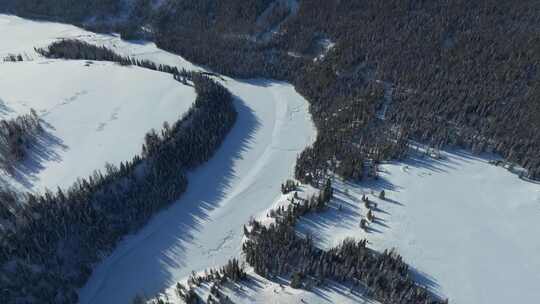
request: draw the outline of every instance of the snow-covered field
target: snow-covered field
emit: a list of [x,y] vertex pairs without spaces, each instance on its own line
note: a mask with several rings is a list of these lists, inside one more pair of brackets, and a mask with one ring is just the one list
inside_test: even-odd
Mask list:
[[150,60],[170,65],[182,67],[188,70],[200,70],[202,69],[176,55],[157,49],[154,43],[145,41],[136,41],[130,42],[122,40],[116,35],[99,34],[90,32],[72,25],[49,22],[34,21],[13,16],[0,14],[0,58],[4,58],[7,54],[21,54],[25,60],[34,60],[38,59],[38,55],[34,50],[35,47],[42,48],[59,39],[79,39],[100,46],[105,46],[114,50],[121,55]]
[[34,108],[45,123],[46,135],[39,139],[39,147],[30,153],[28,159],[22,163],[13,179],[4,174],[3,178],[11,181],[21,189],[30,190],[56,189],[57,185],[63,188],[70,186],[78,177],[86,177],[96,169],[103,169],[106,162],[118,165],[122,161],[128,160],[140,152],[145,133],[154,128],[160,130],[164,121],[174,122],[190,107],[196,96],[194,89],[189,86],[185,86],[174,80],[170,75],[136,67],[124,67],[111,63],[97,62],[90,65],[83,61],[38,60],[28,62],[0,64],[0,118],[8,118],[27,113]]
[[299,303],[314,304],[373,304],[377,303],[364,295],[356,291],[351,291],[349,287],[334,283],[329,281],[325,286],[308,291],[303,289],[295,289],[288,286],[288,282],[271,281],[250,271],[248,274],[248,281],[241,284],[226,284],[226,288],[222,290],[234,303],[243,304],[258,303],[263,304],[267,303],[284,304],[295,304]]
[[[418,281],[428,286],[435,292],[450,299],[450,303],[467,304],[489,303],[493,304],[520,303],[537,303],[540,299],[538,284],[540,280],[540,239],[538,235],[540,228],[540,185],[522,180],[502,167],[497,167],[488,163],[489,156],[482,158],[461,151],[443,152],[443,159],[422,158],[416,157],[404,162],[386,164],[379,167],[382,171],[380,180],[357,185],[335,181],[337,190],[330,211],[317,215],[311,215],[299,222],[299,230],[303,233],[311,233],[322,248],[333,247],[346,237],[367,238],[371,246],[379,250],[395,247],[417,273]],[[377,220],[371,224],[368,234],[359,228],[360,219],[367,214],[361,198],[364,193],[378,204],[379,211],[375,212]],[[387,200],[376,198],[384,188]],[[337,210],[341,204],[342,211]]]
[[[42,58],[34,51],[34,47],[44,47],[59,38],[93,34],[73,26],[55,23],[31,21],[13,16],[0,15],[0,117],[4,119],[27,113],[34,108],[45,123],[46,134],[39,139],[38,148],[33,151],[25,162],[20,165],[14,177],[0,171],[0,182],[7,183],[20,190],[40,191],[45,188],[68,187],[79,177],[86,177],[97,169],[103,169],[107,162],[116,165],[140,153],[145,133],[153,128],[160,129],[165,121],[172,123],[188,110],[196,96],[194,89],[175,81],[170,75],[137,67],[122,67],[114,63],[54,60]],[[25,61],[14,63],[1,61],[7,54],[22,54]]]

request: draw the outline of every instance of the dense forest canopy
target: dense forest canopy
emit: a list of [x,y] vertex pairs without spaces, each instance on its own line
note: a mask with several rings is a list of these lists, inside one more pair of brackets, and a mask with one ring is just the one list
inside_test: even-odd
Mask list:
[[[347,178],[361,179],[365,162],[405,156],[408,140],[417,140],[437,148],[452,145],[469,148],[476,152],[493,151],[528,169],[528,177],[540,179],[540,1],[438,1],[398,0],[380,1],[358,0],[226,0],[130,0],[5,0],[0,2],[0,11],[27,17],[67,22],[102,31],[119,31],[125,38],[142,37],[153,39],[158,46],[218,72],[240,78],[265,77],[289,81],[310,103],[310,110],[318,132],[316,142],[298,157],[295,176],[301,181],[321,185],[330,169]],[[28,197],[28,209],[17,209],[14,202],[21,199],[12,193],[1,193],[0,218],[11,225],[0,234],[0,263],[6,271],[0,273],[0,298],[7,302],[30,295],[38,302],[76,302],[75,288],[84,283],[100,253],[109,251],[122,235],[139,227],[155,212],[179,196],[186,187],[185,171],[208,159],[234,122],[235,115],[228,92],[211,80],[148,62],[140,62],[118,56],[104,49],[64,42],[42,53],[49,56],[117,61],[123,64],[134,64],[174,74],[178,80],[193,79],[199,98],[191,115],[200,119],[196,129],[180,122],[158,134],[152,131],[147,135],[143,153],[132,160],[80,181],[67,191]],[[393,255],[374,255],[363,246],[347,243],[325,254],[304,240],[298,239],[290,225],[282,224],[268,230],[253,230],[257,234],[265,234],[261,241],[249,243],[244,249],[251,263],[263,274],[268,264],[277,263],[275,253],[286,255],[287,250],[272,246],[269,240],[287,240],[286,244],[311,251],[314,256],[338,256],[355,246],[356,260],[337,261],[360,263],[368,259],[405,268]],[[393,299],[385,290],[416,291],[400,271],[367,277],[362,266],[356,274],[326,273],[331,278],[339,277],[361,281],[380,290],[379,299]],[[312,258],[283,264],[287,271],[313,275]],[[141,178],[134,170],[144,162],[151,163],[151,169]],[[69,256],[58,255],[59,248],[68,252]],[[45,265],[46,269],[37,269],[34,265]],[[397,283],[387,290],[387,282]],[[90,53],[79,54],[79,47]]]
[[[149,0],[122,1],[116,0],[65,1],[24,0],[12,2],[11,10],[23,15],[45,15],[88,26],[120,31],[127,37],[143,33],[151,36],[161,48],[175,52],[196,63],[205,65],[218,72],[238,77],[268,77],[290,81],[311,102],[311,112],[319,133],[316,143],[299,157],[296,176],[306,182],[318,182],[329,168],[347,177],[359,178],[362,164],[367,158],[377,160],[403,156],[407,139],[415,139],[435,147],[458,145],[480,151],[494,151],[527,168],[532,179],[540,177],[540,112],[540,76],[538,72],[540,61],[540,2],[532,0],[515,2],[485,1],[429,1],[301,0],[297,1],[265,0],[256,1],[240,0],[217,1],[211,0],[169,0],[157,2]],[[128,16],[113,24],[104,21],[101,28],[96,20],[111,15]],[[384,110],[383,120],[376,114]]]

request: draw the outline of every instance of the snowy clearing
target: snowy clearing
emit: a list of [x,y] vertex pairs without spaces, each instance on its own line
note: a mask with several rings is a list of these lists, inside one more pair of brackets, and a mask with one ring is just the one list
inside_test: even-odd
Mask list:
[[124,41],[117,35],[100,34],[87,31],[72,25],[50,22],[34,21],[10,15],[4,15],[0,14],[0,36],[2,39],[0,42],[0,60],[9,54],[21,54],[25,60],[39,60],[39,56],[34,50],[35,47],[42,48],[47,46],[58,39],[78,39],[95,45],[102,46],[112,49],[120,55],[149,60],[190,70],[203,70],[177,55],[158,49],[153,42],[141,41]]
[[[540,241],[537,236],[540,226],[540,185],[522,180],[505,169],[488,163],[489,156],[482,158],[460,151],[442,153],[443,159],[413,158],[404,162],[387,164],[380,166],[381,173],[378,181],[365,182],[359,185],[335,181],[336,192],[330,210],[322,214],[306,216],[298,225],[300,233],[311,233],[322,248],[333,247],[346,237],[366,238],[377,251],[395,247],[416,272],[418,281],[443,297],[448,297],[451,303],[467,304],[488,303],[532,303],[540,300],[540,292],[536,283],[540,281]],[[359,228],[360,219],[366,216],[367,210],[361,200],[363,193],[379,205],[375,213],[376,221],[370,225],[367,233]],[[382,189],[386,191],[386,201],[377,197]],[[342,211],[337,210],[341,204]]]
[[362,294],[355,291],[351,292],[350,288],[330,281],[327,285],[320,288],[314,288],[309,291],[302,289],[295,289],[290,287],[288,282],[271,281],[250,271],[249,276],[247,281],[240,284],[228,284],[223,291],[234,303],[270,303],[293,304],[301,303],[312,304],[331,304],[335,303],[346,304],[360,304],[377,303],[367,298]]
[[164,121],[174,123],[191,106],[196,96],[194,89],[175,81],[170,75],[136,67],[122,67],[113,63],[77,61],[47,60],[40,59],[35,61],[0,64],[0,118],[9,118],[28,113],[34,108],[45,123],[46,135],[40,139],[39,145],[19,167],[15,175],[15,179],[4,175],[4,179],[11,181],[19,189],[39,191],[45,188],[68,187],[79,177],[87,177],[96,169],[103,169],[106,162],[117,165],[122,161],[129,160],[141,151],[144,135],[152,128],[161,129]]

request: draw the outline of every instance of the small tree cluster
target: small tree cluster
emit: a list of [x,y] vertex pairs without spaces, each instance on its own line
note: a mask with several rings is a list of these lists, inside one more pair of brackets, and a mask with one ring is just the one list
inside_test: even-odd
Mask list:
[[4,63],[5,62],[22,62],[23,60],[23,56],[20,54],[10,54],[3,58]]
[[15,167],[17,163],[25,159],[28,150],[37,136],[43,131],[40,118],[34,110],[31,110],[29,114],[23,115],[10,120],[0,120],[0,167],[2,167],[9,172]]
[[293,180],[288,179],[284,184],[283,182],[281,185],[281,190],[282,194],[287,194],[298,189],[298,183]]

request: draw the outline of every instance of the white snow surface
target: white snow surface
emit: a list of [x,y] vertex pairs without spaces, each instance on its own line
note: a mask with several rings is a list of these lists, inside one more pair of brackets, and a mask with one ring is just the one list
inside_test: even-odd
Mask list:
[[140,153],[145,133],[154,128],[160,130],[164,121],[173,123],[190,107],[196,96],[194,89],[175,81],[170,75],[136,67],[122,67],[113,63],[98,62],[88,65],[83,61],[38,60],[30,62],[6,63],[0,65],[0,118],[10,118],[36,110],[44,122],[46,135],[39,139],[39,147],[30,152],[28,159],[23,162],[12,179],[4,174],[4,179],[9,180],[19,189],[35,191],[68,187],[79,177],[87,177],[96,169],[103,169],[107,162],[117,165],[122,161],[130,160],[133,156]]
[[[417,280],[444,298],[450,298],[450,303],[465,304],[539,303],[540,291],[537,284],[540,280],[540,240],[537,235],[540,230],[540,185],[519,179],[517,175],[488,163],[493,156],[478,157],[462,151],[442,152],[443,159],[415,157],[404,162],[384,164],[380,168],[382,177],[377,181],[364,182],[358,185],[335,180],[336,192],[329,211],[321,214],[311,215],[301,220],[298,227],[301,233],[311,233],[319,246],[326,249],[335,246],[347,237],[367,238],[370,246],[378,250],[396,248],[413,270]],[[358,227],[361,217],[366,216],[367,210],[361,200],[362,194],[367,194],[370,200],[377,202],[379,210],[374,213],[377,219],[366,233]],[[384,188],[387,200],[381,200],[377,197]],[[342,211],[337,210],[341,204]]]
[[23,54],[25,62],[0,62],[0,118],[5,119],[29,113],[30,109],[35,109],[45,123],[46,134],[40,138],[38,146],[19,167],[14,177],[0,171],[0,182],[7,183],[20,190],[41,191],[47,188],[52,189],[69,187],[77,178],[89,176],[96,169],[102,170],[107,162],[117,165],[122,161],[127,161],[140,152],[145,134],[152,128],[159,130],[165,121],[172,123],[178,120],[189,108],[196,97],[195,90],[174,80],[171,75],[137,67],[124,67],[108,62],[99,62],[52,60],[41,57],[34,51],[34,47],[44,47],[59,38],[84,36],[89,39],[94,36],[111,41],[120,40],[115,36],[95,35],[73,26],[47,22],[37,22],[7,15],[0,15],[0,58],[8,54]]
[[117,35],[99,34],[87,31],[72,25],[50,22],[34,21],[10,15],[4,15],[0,14],[0,59],[9,54],[20,54],[27,60],[39,60],[39,56],[33,49],[47,47],[52,42],[61,39],[76,39],[85,41],[100,46],[104,46],[114,50],[121,55],[128,56],[135,58],[146,59],[165,64],[176,66],[190,70],[202,70],[202,69],[178,56],[168,52],[158,49],[153,42],[143,41],[124,41]]
[[326,285],[319,288],[313,288],[312,290],[298,289],[291,288],[287,282],[272,281],[255,274],[252,270],[248,272],[248,280],[239,284],[234,284],[228,283],[226,287],[222,291],[231,299],[233,303],[243,304],[258,303],[295,304],[299,303],[314,304],[332,304],[336,303],[345,304],[373,304],[378,303],[365,296],[365,294],[356,290],[351,291],[350,287],[344,286],[328,280]]

